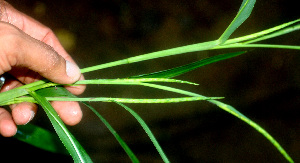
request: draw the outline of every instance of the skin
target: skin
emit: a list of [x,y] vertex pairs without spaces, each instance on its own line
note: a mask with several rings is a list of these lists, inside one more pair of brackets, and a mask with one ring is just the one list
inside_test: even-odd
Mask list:
[[[10,4],[2,0],[0,0],[0,75],[6,73],[6,81],[1,90],[1,92],[5,91],[45,78],[57,83],[66,84],[74,83],[78,80],[83,80],[84,78],[75,62],[71,57],[64,49],[53,32],[47,27],[30,17],[13,8]],[[0,134],[5,137],[10,137],[16,134],[17,130],[17,125],[23,125],[28,123],[34,116],[37,110],[37,105],[30,103],[19,103],[21,104],[10,105],[11,113],[5,109],[0,107]],[[82,112],[78,103],[76,102],[52,102],[52,105],[64,122],[68,125],[74,125],[80,122],[82,116]],[[70,92],[76,95],[81,94],[84,90],[86,86],[82,85],[81,86],[71,87],[66,87]]]

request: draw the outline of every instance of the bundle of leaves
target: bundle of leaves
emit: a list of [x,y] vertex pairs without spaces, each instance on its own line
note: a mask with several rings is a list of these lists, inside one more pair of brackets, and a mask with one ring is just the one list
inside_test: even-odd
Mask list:
[[[139,162],[136,156],[125,142],[99,112],[90,105],[89,102],[112,102],[117,104],[126,110],[135,118],[145,131],[165,163],[169,161],[166,155],[148,126],[139,115],[124,103],[173,103],[195,101],[205,100],[215,105],[243,121],[255,129],[274,145],[287,161],[292,162],[294,161],[275,139],[264,129],[259,125],[245,116],[233,107],[220,101],[225,97],[208,97],[192,92],[170,86],[163,85],[158,83],[170,83],[198,85],[195,83],[175,79],[173,78],[206,65],[235,57],[246,53],[245,50],[218,55],[177,67],[157,72],[133,76],[129,76],[125,78],[107,79],[98,79],[82,80],[70,85],[75,86],[80,84],[117,85],[132,85],[148,87],[181,95],[181,97],[173,98],[151,99],[152,98],[141,99],[110,97],[77,97],[66,90],[63,85],[51,82],[47,80],[42,80],[16,88],[0,94],[0,106],[14,104],[24,102],[31,102],[39,104],[43,108],[52,124],[59,138],[59,139],[50,132],[39,127],[31,124],[17,128],[20,132],[15,136],[19,139],[35,146],[49,151],[65,153],[64,149],[58,148],[55,142],[61,140],[75,162],[92,162],[88,154],[67,128],[53,108],[49,101],[77,101],[81,102],[93,111],[98,117],[107,127],[128,155],[132,162]],[[296,50],[300,50],[300,46],[266,44],[256,43],[261,41],[289,33],[300,29],[299,19],[279,25],[269,29],[237,38],[229,39],[231,35],[250,15],[255,4],[255,0],[243,0],[239,10],[236,16],[221,36],[216,40],[174,48],[155,52],[136,56],[116,61],[81,69],[81,73],[86,73],[122,65],[131,64],[143,61],[187,53],[219,49],[254,48],[279,48]]]

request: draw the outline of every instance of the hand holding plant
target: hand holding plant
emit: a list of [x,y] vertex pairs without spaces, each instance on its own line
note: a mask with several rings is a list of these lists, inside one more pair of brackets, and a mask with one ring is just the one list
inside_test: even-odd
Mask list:
[[[67,54],[52,31],[48,28],[24,14],[18,11],[4,1],[0,0],[0,5],[0,43],[1,58],[0,61],[0,74],[7,72],[6,77],[6,84],[3,86],[2,91],[7,91],[18,87],[22,85],[31,83],[46,77],[51,81],[63,84],[71,84],[83,78],[78,67],[72,59],[69,54]],[[23,125],[28,123],[35,115],[37,108],[35,104],[26,102],[18,104],[11,105],[12,115],[4,109],[0,107],[0,133],[4,136],[12,136],[16,134],[17,129],[16,125]],[[81,110],[77,102],[52,102],[54,107],[66,124],[73,125],[77,124],[81,119],[82,115]],[[66,88],[71,92],[78,95],[78,94],[82,93],[85,87],[83,86],[75,87],[67,86]]]
[[[96,101],[105,102],[114,102],[129,112],[138,121],[153,143],[164,162],[169,162],[167,156],[149,128],[141,117],[124,103],[169,103],[205,100],[215,105],[243,121],[261,133],[264,137],[270,141],[285,158],[289,163],[294,161],[281,146],[269,133],[256,123],[248,118],[233,107],[220,101],[224,97],[208,97],[192,92],[165,85],[157,84],[162,82],[166,84],[171,82],[181,84],[197,84],[186,81],[171,79],[179,75],[189,72],[202,66],[237,56],[246,53],[245,51],[240,51],[218,55],[181,66],[153,73],[131,76],[126,78],[81,80],[71,84],[60,84],[46,80],[42,80],[22,86],[0,94],[0,105],[6,105],[15,104],[23,102],[32,102],[41,105],[46,113],[59,137],[73,158],[75,162],[91,162],[90,158],[83,148],[69,131],[51,105],[49,101],[80,101],[92,110],[107,127],[123,148],[133,162],[138,162],[138,159],[133,152],[112,127],[88,102]],[[243,0],[242,4],[236,16],[221,36],[216,40],[164,50],[128,58],[116,61],[81,69],[81,73],[85,73],[93,71],[100,70],[116,66],[134,63],[162,57],[164,57],[191,52],[230,48],[232,49],[237,48],[253,47],[262,48],[280,48],[300,50],[300,46],[264,44],[257,43],[257,42],[279,36],[299,29],[299,19],[259,32],[252,34],[232,39],[229,39],[231,35],[250,15],[255,4],[255,0]],[[82,84],[89,84],[132,85],[143,86],[183,95],[178,98],[150,99],[140,99],[109,97],[77,97],[66,90],[63,86],[69,86],[76,87]],[[41,132],[32,133],[28,135],[24,132],[20,132],[21,134],[16,136],[21,140],[50,151],[57,152],[53,146],[41,147],[42,139],[38,143],[29,136],[37,135]],[[51,133],[43,132],[45,137],[51,135]],[[41,129],[35,126],[31,126],[27,128]]]

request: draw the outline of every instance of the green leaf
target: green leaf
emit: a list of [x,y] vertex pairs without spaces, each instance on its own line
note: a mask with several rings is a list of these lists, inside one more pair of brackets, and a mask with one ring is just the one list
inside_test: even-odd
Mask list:
[[92,97],[84,98],[66,98],[50,97],[46,97],[47,100],[52,101],[88,101],[92,102],[92,101],[111,102],[132,103],[173,103],[186,102],[203,100],[222,99],[225,97],[187,97],[171,98],[153,99],[141,99],[123,98],[116,98],[104,97],[100,97],[90,98]]
[[104,117],[99,114],[100,113],[96,111],[92,106],[85,102],[82,103],[84,104],[93,111],[96,115],[105,125],[113,135],[116,139],[127,154],[133,163],[139,163],[139,160],[138,159],[129,147],[125,142],[117,133],[113,128],[106,120]]
[[[278,151],[290,162],[294,162],[293,160],[280,144],[264,129],[256,123],[241,113],[233,107],[231,106],[216,100],[208,100],[209,102],[218,106],[218,107],[231,114],[243,121],[252,127],[260,133],[275,146]],[[156,84],[148,83],[143,83],[142,85],[150,87],[168,91],[177,93],[190,96],[197,97],[206,97],[204,96],[199,94],[170,87]]]
[[300,24],[297,22],[300,22],[300,19],[299,19],[285,23],[282,24],[265,30],[251,34],[244,36],[227,40],[223,45],[226,44],[242,43],[241,42],[245,43],[244,41],[248,41],[246,43],[250,43],[268,39],[282,35],[292,32],[293,32],[300,29]]
[[[89,97],[85,98],[77,97],[46,97],[44,98],[48,101],[77,101],[81,102],[85,101],[92,102],[112,102],[131,103],[171,103],[188,102],[192,101],[209,100],[218,99],[222,99],[225,97],[187,97],[171,98],[151,99],[141,99],[125,98],[121,98],[101,97]],[[35,102],[33,98],[31,97],[20,97],[19,100],[25,102],[23,101],[30,102]]]
[[70,85],[75,86],[79,84],[107,84],[114,85],[112,84],[121,85],[137,85],[141,83],[148,82],[168,82],[179,83],[190,84],[197,85],[199,84],[189,82],[187,81],[173,79],[159,78],[143,78],[133,79],[129,79],[125,78],[127,79],[101,79],[85,80],[81,80],[76,82],[76,83]]
[[153,134],[150,129],[142,118],[135,112],[130,108],[123,104],[118,102],[116,102],[117,104],[121,106],[136,118],[136,119],[140,124],[146,133],[149,137],[152,142],[160,155],[165,163],[169,163],[169,161],[167,157],[160,146],[158,142]]
[[249,17],[251,13],[253,8],[256,1],[257,0],[243,0],[242,5],[241,5],[239,10],[236,16],[229,26],[227,28],[224,33],[223,33],[219,39],[218,39],[220,44],[223,44],[237,28]]
[[196,69],[205,65],[207,65],[216,62],[234,57],[239,55],[245,53],[245,51],[240,51],[242,52],[236,52],[219,55],[208,58],[198,61],[188,64],[178,67],[170,69],[152,73],[148,74],[144,74],[136,76],[128,77],[131,78],[171,78],[188,72]]
[[[129,147],[125,142],[118,134],[113,128],[106,120],[106,119],[97,112],[92,106],[85,102],[81,102],[85,105],[92,111],[93,111],[96,116],[100,119],[113,135],[125,151],[133,163],[138,163],[139,161],[135,155]],[[67,90],[63,87],[49,87],[51,88],[46,88],[36,91],[41,95],[51,97],[58,97],[56,96],[64,97],[74,98],[78,97],[72,94]]]
[[[46,88],[36,91],[38,93],[43,96],[46,96],[45,99],[49,101],[80,101],[78,102],[88,101],[92,102],[93,101],[112,102],[129,103],[173,103],[184,102],[193,101],[206,100],[219,99],[223,99],[223,97],[186,97],[172,98],[152,99],[142,99],[122,98],[101,97],[93,97],[81,98],[74,95],[73,95],[63,87],[49,87],[51,88]],[[22,102],[23,101],[33,102],[31,97],[21,97],[19,98]],[[138,85],[143,85],[147,83],[141,83]]]
[[220,46],[219,46],[213,49],[218,49],[235,48],[278,48],[283,49],[296,50],[300,50],[300,46],[292,45],[282,45],[266,44],[252,44],[240,43],[237,43],[233,44],[228,44]]
[[[263,36],[259,37],[256,38],[246,42],[242,42],[245,43],[251,43],[260,41],[276,37],[292,32],[293,32],[300,29],[300,24],[298,23],[299,24],[294,24],[287,27],[282,27],[284,28],[278,29],[278,30]],[[298,19],[292,22],[288,23],[281,24],[283,25],[281,26],[287,25],[292,23],[296,23],[300,21],[300,19]],[[278,46],[280,46],[279,44]]]
[[64,154],[69,154],[65,147],[63,145],[57,135],[47,130],[35,125],[31,124],[26,124],[28,125],[22,125],[18,126],[18,130],[16,135],[14,137],[21,141],[25,142],[36,147],[50,152]]
[[54,87],[50,87],[42,89],[35,91],[37,93],[41,96],[46,97],[69,97],[70,93],[69,91],[62,86],[56,86]]
[[40,80],[32,83],[21,86],[7,91],[0,93],[0,106],[2,106],[7,105],[7,101],[11,101],[13,99],[18,97],[27,95],[28,93],[26,89],[30,88],[32,91],[48,87],[57,85],[59,84],[49,82],[48,80],[44,79],[45,80]]
[[92,162],[90,158],[84,149],[75,138],[68,130],[54,109],[51,105],[46,99],[46,98],[40,95],[36,92],[32,91],[28,88],[28,93],[41,105],[46,113],[52,124],[56,132],[63,143],[71,155],[75,163],[88,163]]

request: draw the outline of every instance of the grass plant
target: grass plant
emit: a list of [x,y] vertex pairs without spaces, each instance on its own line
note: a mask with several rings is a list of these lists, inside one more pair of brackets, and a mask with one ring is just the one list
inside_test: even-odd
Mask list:
[[[268,139],[289,163],[294,161],[275,139],[265,130],[259,125],[241,113],[233,107],[220,101],[224,97],[207,97],[196,93],[173,87],[159,84],[160,83],[170,83],[198,85],[195,83],[173,79],[171,79],[180,75],[209,64],[239,56],[246,53],[246,51],[238,51],[214,56],[188,64],[173,68],[147,74],[136,75],[118,79],[92,79],[79,81],[70,85],[75,86],[81,84],[130,85],[143,86],[170,92],[182,95],[182,97],[176,98],[150,99],[115,98],[109,97],[77,97],[68,92],[61,84],[51,82],[45,79],[10,90],[0,94],[0,104],[1,106],[25,102],[32,102],[41,105],[47,115],[60,139],[53,139],[53,134],[33,125],[25,127],[20,127],[16,137],[21,140],[41,148],[51,139],[52,141],[62,141],[67,150],[73,158],[75,162],[93,162],[81,145],[69,131],[48,101],[77,101],[81,102],[91,109],[106,126],[123,148],[133,162],[139,162],[137,157],[121,137],[103,117],[88,102],[113,102],[128,111],[138,122],[146,132],[164,162],[169,162],[167,156],[153,134],[150,129],[141,117],[124,103],[169,103],[184,102],[204,100],[213,104],[243,121],[252,127]],[[141,55],[81,69],[81,73],[86,73],[122,65],[144,61],[192,52],[220,49],[251,48],[279,48],[295,50],[300,50],[300,46],[286,45],[263,44],[258,42],[292,32],[300,29],[299,19],[279,25],[269,29],[237,38],[229,39],[231,35],[250,15],[256,1],[254,0],[243,0],[243,1],[236,16],[221,36],[216,40],[174,48],[155,52]],[[66,151],[56,147],[54,142],[50,146],[43,149],[54,152],[65,153]],[[45,138],[37,142],[31,137],[39,137],[42,136]],[[29,132],[34,128],[36,132]]]

